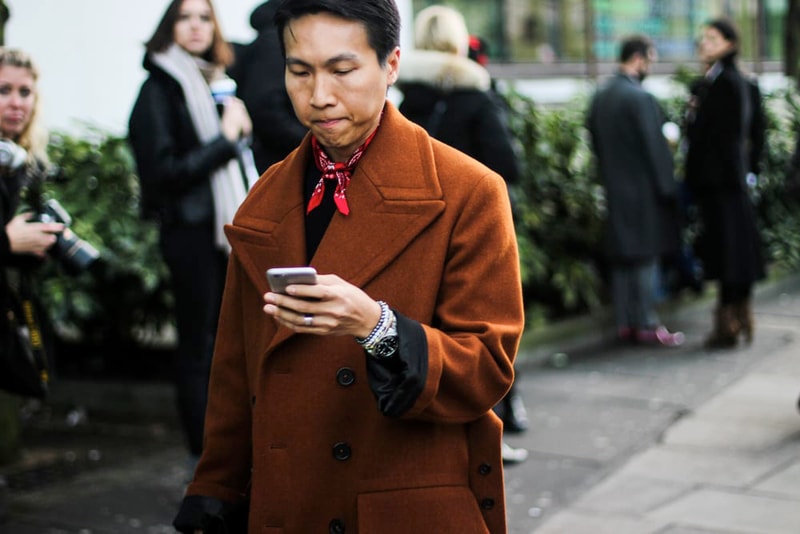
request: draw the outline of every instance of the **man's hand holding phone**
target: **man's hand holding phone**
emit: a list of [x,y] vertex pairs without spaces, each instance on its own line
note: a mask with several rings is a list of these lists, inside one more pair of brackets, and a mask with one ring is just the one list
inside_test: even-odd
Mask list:
[[300,333],[310,333],[320,335],[352,335],[358,337],[366,337],[378,321],[381,313],[381,306],[361,289],[333,274],[318,275],[313,267],[281,267],[267,270],[267,277],[272,291],[264,295],[265,305],[263,309],[266,314],[271,316],[279,323]]

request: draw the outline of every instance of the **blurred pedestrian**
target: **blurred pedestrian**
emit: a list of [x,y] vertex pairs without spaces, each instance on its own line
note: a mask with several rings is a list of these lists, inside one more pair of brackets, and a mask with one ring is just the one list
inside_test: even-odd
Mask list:
[[141,182],[143,215],[160,223],[160,249],[170,272],[175,304],[178,344],[174,373],[180,415],[187,438],[191,463],[195,462],[201,451],[208,378],[229,248],[222,226],[231,221],[249,186],[248,174],[240,157],[247,149],[246,140],[253,128],[242,100],[230,95],[219,98],[224,104],[220,116],[211,88],[215,84],[225,84],[225,68],[232,60],[232,53],[220,30],[213,6],[208,0],[172,0],[146,46],[144,67],[150,74],[143,84],[130,116],[129,134]]
[[0,309],[2,313],[0,340],[0,388],[18,395],[42,397],[45,393],[52,360],[52,341],[50,323],[40,301],[34,273],[48,255],[64,225],[56,222],[33,222],[32,218],[41,211],[43,201],[42,188],[50,163],[46,151],[48,139],[46,131],[40,123],[41,105],[37,84],[39,73],[30,56],[20,49],[0,48],[0,214],[4,231],[0,233]]
[[[191,532],[212,521],[227,520],[239,506],[249,517],[250,531],[381,533],[431,532],[506,533],[505,505],[501,459],[501,423],[491,410],[512,384],[514,358],[524,322],[516,242],[507,192],[500,175],[430,136],[403,117],[386,97],[400,70],[399,13],[394,0],[283,0],[275,16],[286,59],[286,87],[300,121],[312,131],[297,150],[269,169],[247,197],[228,233],[233,248],[214,359],[203,454],[174,524],[181,532]],[[291,284],[283,295],[268,290],[264,269],[311,264],[319,273],[314,284]]]
[[656,99],[641,86],[656,57],[656,51],[650,40],[643,36],[632,36],[623,40],[620,48],[618,72],[594,95],[588,112],[586,124],[591,136],[593,149],[596,156],[599,176],[605,189],[607,206],[605,249],[611,264],[611,281],[616,335],[619,340],[674,346],[682,345],[684,333],[669,331],[661,322],[656,311],[655,282],[660,257],[679,252],[680,244],[676,199],[677,185],[673,172],[673,157],[667,141],[661,131],[664,120]]
[[735,347],[741,334],[749,344],[754,332],[751,302],[753,284],[766,276],[760,236],[747,182],[748,172],[758,168],[759,150],[752,150],[759,142],[753,142],[754,97],[753,89],[736,65],[739,46],[739,32],[731,21],[720,17],[705,24],[698,51],[700,60],[710,66],[700,82],[695,84],[687,126],[688,146],[686,161],[686,182],[699,209],[701,226],[696,247],[702,261],[705,279],[719,281],[718,300],[714,315],[714,326],[705,343],[708,348]]
[[415,49],[404,53],[404,61],[397,87],[404,94],[398,109],[408,118],[424,127],[430,135],[471,156],[501,175],[510,186],[517,183],[520,171],[518,158],[503,106],[491,92],[491,77],[486,68],[468,57],[470,37],[463,16],[451,7],[436,5],[420,10],[415,19]]
[[284,80],[284,58],[281,51],[279,38],[273,19],[279,0],[270,0],[259,5],[251,14],[250,23],[259,35],[250,43],[236,48],[236,59],[227,72],[238,82],[238,95],[244,102],[252,119],[253,125],[253,151],[258,174],[262,173],[272,164],[283,159],[292,150],[298,146],[308,130],[297,119],[286,91]]
[[[487,48],[474,50],[475,60],[468,57],[473,46],[480,46],[481,40],[470,36],[464,19],[460,12],[448,6],[434,5],[420,11],[415,18],[415,49],[404,55],[404,64],[399,76],[398,89],[404,94],[399,110],[408,118],[424,127],[430,135],[476,159],[502,176],[509,186],[516,184],[519,178],[519,161],[509,127],[502,97],[494,91],[491,77],[481,61],[488,62]],[[514,385],[495,410],[504,421],[504,431],[521,432],[527,430],[529,424],[523,399]],[[514,448],[504,442],[503,455],[505,463],[516,463],[527,459],[527,450],[520,448]]]

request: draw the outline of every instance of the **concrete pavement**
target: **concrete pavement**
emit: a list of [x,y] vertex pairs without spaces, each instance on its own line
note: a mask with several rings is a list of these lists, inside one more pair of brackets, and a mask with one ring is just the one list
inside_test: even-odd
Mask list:
[[[687,345],[678,349],[616,346],[602,339],[601,321],[577,321],[552,339],[537,338],[521,352],[519,382],[526,399],[533,427],[523,435],[507,437],[512,444],[530,449],[529,461],[506,469],[510,534],[797,534],[800,530],[800,418],[796,406],[800,388],[800,276],[760,288],[756,301],[757,337],[752,346],[708,354],[700,344],[710,325],[710,301],[691,302],[666,312],[665,319],[687,332]],[[0,523],[0,534],[89,534],[173,532],[170,525],[188,475],[181,439],[175,424],[171,390],[166,384],[87,383],[72,381],[62,384],[50,405],[30,415],[24,439],[26,453],[20,462],[0,468],[7,481],[5,522]],[[85,407],[88,418],[79,410],[63,411],[68,404]]]
[[[525,392],[534,424],[528,435],[510,439],[513,445],[528,447],[535,462],[538,455],[547,459],[547,469],[521,465],[506,469],[511,533],[547,534],[796,534],[800,532],[800,416],[797,405],[800,394],[800,294],[796,278],[761,288],[755,300],[757,338],[752,346],[726,351],[705,352],[701,342],[710,325],[710,302],[680,310],[669,318],[687,332],[687,345],[678,350],[620,349],[608,344],[592,351],[586,362],[572,364],[581,371],[570,374],[567,365],[546,371],[550,377],[538,377],[538,386]],[[561,393],[576,383],[585,403],[562,397],[561,402],[575,405],[570,417],[580,420],[576,429],[555,432],[563,438],[558,444],[547,443],[545,426],[552,417],[565,419],[547,403],[546,384],[567,376],[571,382],[555,382]],[[540,477],[552,477],[559,472],[562,483],[539,484]],[[537,418],[536,399],[544,403],[545,418]],[[637,400],[647,415],[630,415]],[[570,476],[577,480],[564,482]]]

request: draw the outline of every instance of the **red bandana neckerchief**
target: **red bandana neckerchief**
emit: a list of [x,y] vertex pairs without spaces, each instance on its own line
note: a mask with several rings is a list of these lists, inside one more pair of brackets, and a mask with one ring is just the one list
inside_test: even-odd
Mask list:
[[314,190],[308,204],[306,213],[309,213],[321,203],[324,193],[326,180],[338,180],[334,194],[334,201],[339,212],[346,216],[349,214],[349,207],[346,198],[346,190],[349,184],[352,173],[367,147],[377,132],[377,127],[363,144],[357,148],[346,164],[341,162],[333,162],[319,144],[316,138],[312,137],[312,145],[315,163],[318,169],[323,173]]

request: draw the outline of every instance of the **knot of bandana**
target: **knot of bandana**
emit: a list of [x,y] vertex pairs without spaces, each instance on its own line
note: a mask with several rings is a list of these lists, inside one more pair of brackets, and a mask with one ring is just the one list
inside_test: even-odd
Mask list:
[[358,147],[346,163],[332,161],[314,136],[311,141],[314,155],[314,159],[317,169],[322,172],[322,176],[316,186],[309,201],[306,212],[309,213],[320,204],[324,195],[326,180],[336,180],[336,188],[334,192],[334,202],[339,212],[346,216],[349,214],[349,207],[346,198],[346,192],[353,172],[358,162],[377,131],[377,128],[362,145]]

